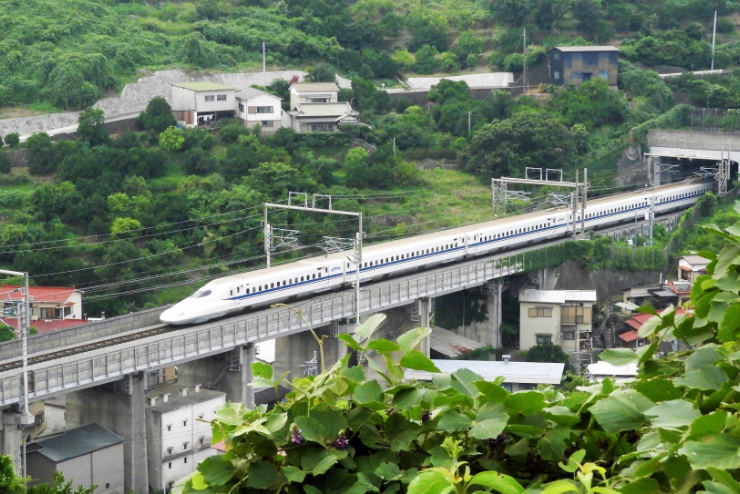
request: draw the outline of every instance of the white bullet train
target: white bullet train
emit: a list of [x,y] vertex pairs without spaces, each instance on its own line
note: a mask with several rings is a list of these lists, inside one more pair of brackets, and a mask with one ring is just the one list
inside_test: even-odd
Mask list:
[[[504,251],[571,234],[573,217],[571,208],[560,208],[525,214],[364,247],[360,269],[361,283],[467,258]],[[162,313],[160,319],[164,324],[183,325],[199,323],[254,307],[260,307],[288,299],[301,297],[346,286],[355,282],[356,263],[351,261],[352,253],[344,252],[299,261],[221,278],[209,282],[188,298]],[[713,183],[692,181],[589,201],[585,213],[585,225],[588,230],[598,229],[644,217],[654,199],[656,215],[688,208],[713,187]],[[580,223],[582,214],[579,210],[575,220]]]

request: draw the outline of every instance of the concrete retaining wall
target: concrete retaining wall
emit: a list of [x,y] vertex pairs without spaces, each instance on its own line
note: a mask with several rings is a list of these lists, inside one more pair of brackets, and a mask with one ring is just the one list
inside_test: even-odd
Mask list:
[[[36,353],[61,349],[65,346],[87,342],[96,339],[115,336],[124,332],[159,324],[159,316],[168,306],[110,318],[99,322],[88,323],[73,327],[28,337],[28,354],[32,355]],[[15,359],[22,358],[22,340],[12,340],[7,342],[0,343],[0,362]]]

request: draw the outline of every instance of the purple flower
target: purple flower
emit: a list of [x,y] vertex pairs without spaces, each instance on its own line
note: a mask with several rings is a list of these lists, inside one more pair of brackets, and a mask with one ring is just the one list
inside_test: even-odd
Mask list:
[[339,436],[341,437],[337,438],[334,445],[337,450],[344,450],[348,447],[349,443],[349,440],[344,436]]
[[304,442],[304,438],[302,435],[302,431],[298,428],[296,424],[292,424],[290,428],[290,432],[291,436],[290,440],[292,444],[298,445]]

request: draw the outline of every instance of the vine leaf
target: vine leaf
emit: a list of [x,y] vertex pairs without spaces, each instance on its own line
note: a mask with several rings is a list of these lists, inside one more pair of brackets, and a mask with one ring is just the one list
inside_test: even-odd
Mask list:
[[402,367],[415,370],[439,373],[440,371],[434,363],[423,353],[417,350],[412,350],[405,353],[399,362]]
[[637,391],[630,389],[616,390],[608,397],[600,400],[589,409],[597,421],[604,429],[608,434],[614,434],[621,431],[638,429],[643,426],[645,418],[643,413],[653,406],[653,403]]
[[638,361],[638,357],[634,350],[627,348],[611,348],[604,351],[599,355],[600,359],[615,366],[623,366]]
[[486,487],[502,494],[526,494],[526,490],[515,480],[511,477],[497,472],[488,471],[476,474],[470,481],[470,485],[480,485]]
[[682,399],[663,402],[645,411],[645,416],[649,418],[651,423],[655,427],[660,427],[666,429],[681,429],[689,426],[693,420],[701,416],[700,411],[694,408],[692,404]]
[[740,455],[737,454],[740,447],[740,440],[731,434],[712,433],[704,436],[698,441],[686,441],[680,452],[686,455],[690,464],[697,469],[712,467],[722,469],[734,469],[740,467]]
[[680,386],[703,390],[719,390],[724,383],[728,381],[728,377],[722,369],[713,365],[706,365],[694,371],[687,372],[682,376],[675,379],[675,383]]

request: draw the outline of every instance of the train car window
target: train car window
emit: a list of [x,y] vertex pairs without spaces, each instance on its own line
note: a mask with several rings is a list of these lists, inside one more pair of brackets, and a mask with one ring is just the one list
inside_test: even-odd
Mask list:
[[303,282],[304,280],[304,276],[301,276],[300,281]]
[[240,291],[240,287],[237,287],[236,290],[238,294]]

